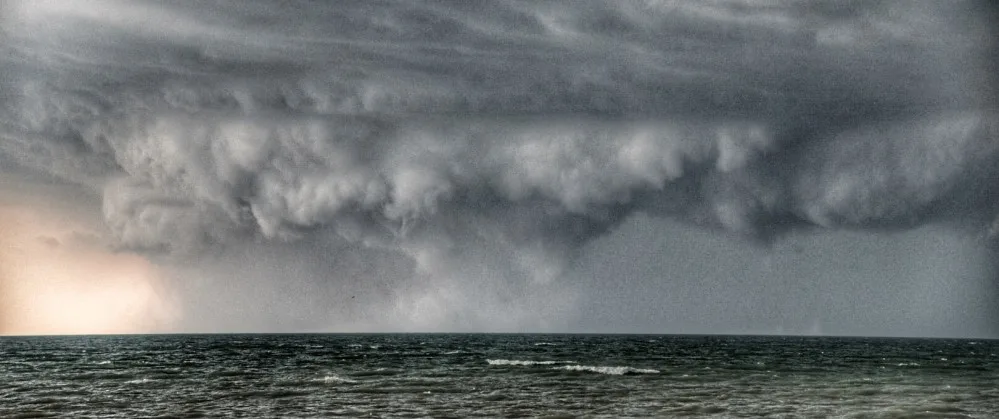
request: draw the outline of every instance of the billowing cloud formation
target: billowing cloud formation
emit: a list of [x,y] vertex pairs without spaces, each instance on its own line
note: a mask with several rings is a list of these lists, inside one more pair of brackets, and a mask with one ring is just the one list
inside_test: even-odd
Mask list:
[[[991,10],[981,3],[888,1],[839,3],[723,1],[561,2],[340,2],[323,5],[303,2],[173,3],[97,0],[76,2],[26,1],[6,5],[0,65],[0,166],[6,172],[73,183],[101,197],[104,221],[121,248],[186,259],[244,243],[292,242],[322,235],[344,246],[404,256],[414,274],[450,285],[479,277],[457,295],[405,313],[448,312],[475,292],[490,293],[491,275],[539,289],[561,275],[573,253],[635,212],[670,217],[764,241],[797,227],[897,230],[937,220],[967,223],[983,232],[995,231],[999,158]],[[550,310],[571,305],[570,296]]]

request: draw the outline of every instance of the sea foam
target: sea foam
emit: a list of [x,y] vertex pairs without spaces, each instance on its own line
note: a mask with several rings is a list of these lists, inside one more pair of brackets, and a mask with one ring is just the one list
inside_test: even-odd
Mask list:
[[542,361],[522,360],[491,359],[486,359],[487,363],[490,365],[508,365],[523,366],[544,365],[567,364],[575,364],[575,361],[562,361],[546,360]]
[[322,377],[321,381],[325,383],[358,383],[358,381],[351,379],[338,376],[339,375],[332,374]]
[[577,371],[590,372],[612,375],[637,374],[657,374],[661,372],[653,369],[645,369],[622,366],[597,366],[575,365],[566,365],[551,368],[557,370]]

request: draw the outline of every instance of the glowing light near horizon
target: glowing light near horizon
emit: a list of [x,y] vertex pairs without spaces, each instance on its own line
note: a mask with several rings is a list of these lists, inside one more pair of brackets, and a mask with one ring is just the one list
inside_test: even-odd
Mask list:
[[178,314],[175,302],[164,289],[156,267],[147,260],[137,255],[111,252],[94,243],[87,243],[65,219],[10,209],[0,208],[0,335],[145,333],[167,331]]

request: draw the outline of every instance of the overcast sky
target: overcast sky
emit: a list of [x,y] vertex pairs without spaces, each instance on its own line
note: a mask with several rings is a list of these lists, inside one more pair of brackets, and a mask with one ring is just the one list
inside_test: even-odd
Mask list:
[[111,331],[572,331],[682,333],[752,333],[999,337],[999,125],[995,12],[986,2],[958,1],[454,1],[14,1],[0,7],[0,302],[0,334]]

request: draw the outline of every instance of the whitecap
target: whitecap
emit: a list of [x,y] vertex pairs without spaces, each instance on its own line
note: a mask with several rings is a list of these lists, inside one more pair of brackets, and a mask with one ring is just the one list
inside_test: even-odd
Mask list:
[[556,343],[546,342],[538,342],[533,344],[535,345],[533,346],[557,346],[557,344]]
[[319,380],[325,383],[358,383],[358,381],[333,374],[330,374],[325,376]]
[[136,379],[130,380],[125,382],[125,384],[143,384],[151,382],[152,380],[148,378],[138,378],[140,379]]
[[622,366],[597,366],[575,365],[568,365],[564,366],[552,367],[556,370],[579,371],[591,372],[612,375],[637,374],[657,374],[661,372],[653,369],[645,369]]
[[542,361],[524,360],[491,359],[486,359],[487,363],[490,365],[508,365],[523,366],[544,365],[567,364],[575,364],[575,361],[564,361],[546,360]]

